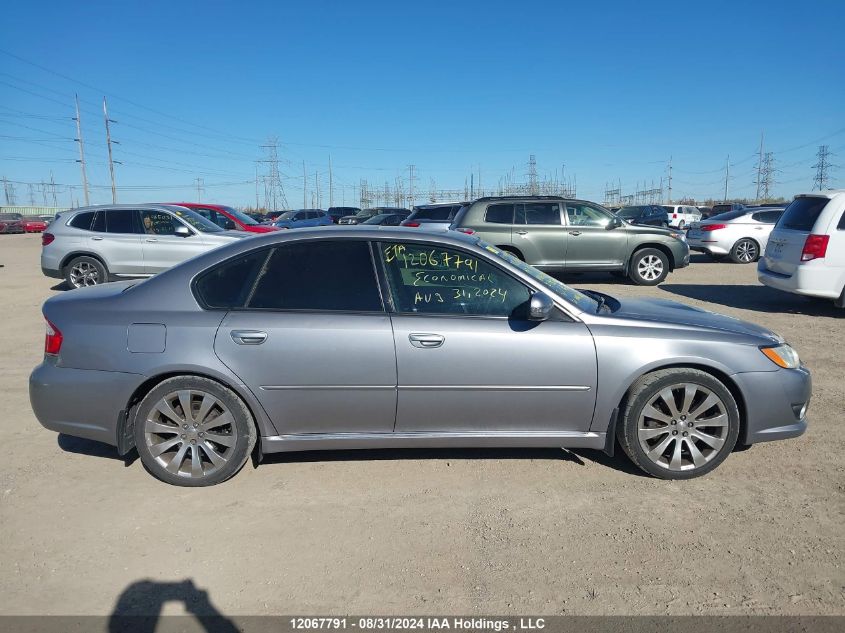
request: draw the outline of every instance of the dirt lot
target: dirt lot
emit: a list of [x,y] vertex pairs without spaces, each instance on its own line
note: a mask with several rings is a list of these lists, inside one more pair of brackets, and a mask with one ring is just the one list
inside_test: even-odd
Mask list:
[[109,614],[120,597],[120,612],[156,612],[163,601],[168,613],[185,612],[184,601],[203,611],[202,592],[224,614],[350,613],[725,614],[845,614],[845,433],[845,319],[830,304],[780,294],[757,285],[754,267],[699,261],[672,276],[660,288],[642,289],[600,276],[574,277],[567,282],[620,295],[638,294],[673,299],[758,322],[786,336],[815,374],[810,430],[799,440],[758,445],[733,455],[710,477],[675,484],[641,476],[622,455],[611,460],[594,451],[530,450],[447,450],[316,454],[273,457],[257,469],[247,466],[233,481],[211,489],[177,489],[155,481],[137,461],[127,466],[108,446],[56,435],[41,428],[29,408],[27,374],[41,359],[43,340],[42,302],[59,290],[39,272],[40,236],[1,236],[0,250],[0,374],[4,396],[0,402],[0,561],[0,614]]

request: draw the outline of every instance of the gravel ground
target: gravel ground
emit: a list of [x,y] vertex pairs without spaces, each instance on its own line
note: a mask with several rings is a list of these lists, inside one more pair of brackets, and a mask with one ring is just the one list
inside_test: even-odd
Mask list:
[[225,614],[353,613],[650,614],[845,614],[845,557],[843,449],[845,315],[827,303],[780,294],[756,284],[755,267],[706,262],[699,258],[657,288],[638,288],[597,274],[568,278],[567,282],[615,294],[668,298],[754,321],[785,335],[813,371],[815,388],[808,433],[796,440],[762,444],[734,454],[710,476],[686,482],[665,482],[643,476],[621,455],[611,459],[596,451],[528,450],[452,450],[360,452],[272,456],[256,470],[249,465],[231,482],[209,489],[178,489],[157,482],[136,462],[126,465],[110,447],[47,432],[35,420],[28,402],[27,375],[40,361],[43,347],[42,301],[60,290],[39,272],[39,235],[0,237],[0,374],[4,397],[0,402],[0,561],[0,614],[109,614],[120,600],[120,613],[157,612],[163,602],[166,614],[215,608]]

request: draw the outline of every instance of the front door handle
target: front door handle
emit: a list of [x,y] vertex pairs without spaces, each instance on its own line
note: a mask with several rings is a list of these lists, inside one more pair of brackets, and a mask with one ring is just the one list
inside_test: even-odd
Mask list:
[[91,238],[93,242],[94,241],[102,241],[103,239],[104,238],[99,236],[95,236]]
[[146,240],[144,241],[151,243],[159,241],[155,238],[146,238]]
[[268,336],[266,332],[254,330],[234,330],[230,332],[231,337],[236,344],[243,345],[258,345],[264,343]]
[[436,348],[442,346],[445,340],[444,336],[436,334],[431,334],[413,333],[409,335],[409,339],[412,345],[419,348]]
[[569,234],[574,236],[578,236],[582,234],[581,233],[580,231],[569,231]]
[[522,236],[527,235],[527,231],[526,231],[521,230],[516,232],[517,234]]

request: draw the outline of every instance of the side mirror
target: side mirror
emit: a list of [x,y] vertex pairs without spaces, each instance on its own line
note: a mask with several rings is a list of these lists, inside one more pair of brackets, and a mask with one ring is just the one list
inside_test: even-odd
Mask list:
[[181,237],[190,237],[192,234],[190,230],[184,225],[180,225],[175,228],[174,235]]
[[550,318],[554,305],[552,299],[547,295],[541,292],[536,292],[530,298],[528,319],[532,321],[544,321]]
[[622,226],[623,223],[620,217],[613,217],[609,222],[607,225],[608,230],[617,228]]

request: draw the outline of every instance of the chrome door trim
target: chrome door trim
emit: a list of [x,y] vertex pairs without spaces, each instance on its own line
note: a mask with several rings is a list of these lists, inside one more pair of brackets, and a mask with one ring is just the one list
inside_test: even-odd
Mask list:
[[262,390],[268,391],[287,390],[394,390],[398,387],[395,385],[266,385],[258,387]]
[[591,386],[573,385],[528,386],[518,385],[406,385],[398,388],[401,390],[435,390],[440,391],[444,390],[461,391],[571,391],[575,392],[590,391]]

